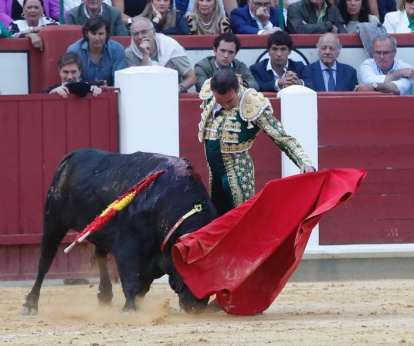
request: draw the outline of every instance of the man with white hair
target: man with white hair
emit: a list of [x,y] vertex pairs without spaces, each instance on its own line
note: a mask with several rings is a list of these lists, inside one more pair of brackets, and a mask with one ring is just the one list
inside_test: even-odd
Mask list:
[[396,95],[413,95],[413,85],[414,71],[413,66],[396,58],[397,48],[397,42],[395,38],[386,33],[375,36],[373,43],[373,58],[365,60],[360,67],[359,72],[359,78],[361,83],[355,87],[355,91],[377,91],[387,93],[392,93]]
[[130,28],[131,36],[131,45],[125,50],[127,66],[146,66],[157,65],[176,70],[179,76],[179,92],[184,93],[196,83],[196,76],[193,70],[183,47],[175,40],[163,34],[155,32],[153,24],[149,19],[142,17],[138,17],[132,23]]
[[315,62],[306,66],[303,72],[303,76],[302,78],[306,86],[316,91],[353,91],[358,82],[356,69],[351,66],[337,61],[340,51],[342,45],[337,35],[330,33],[324,33],[319,39],[317,45],[319,59]]

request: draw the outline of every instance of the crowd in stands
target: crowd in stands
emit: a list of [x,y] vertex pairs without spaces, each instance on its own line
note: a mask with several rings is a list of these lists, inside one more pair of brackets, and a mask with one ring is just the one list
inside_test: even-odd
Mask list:
[[[111,0],[64,0],[64,14],[60,13],[59,0],[5,0],[0,3],[0,37],[29,38],[36,49],[43,50],[43,44],[39,33],[45,26],[58,25],[62,15],[66,25],[77,24],[82,26],[83,38],[69,46],[67,50],[78,54],[82,62],[78,69],[80,74],[79,79],[92,85],[113,86],[115,71],[131,66],[161,65],[179,71],[179,92],[185,92],[194,86],[198,92],[206,80],[218,70],[231,68],[243,86],[262,91],[277,91],[292,85],[304,85],[316,91],[379,91],[405,95],[412,94],[414,67],[396,58],[397,42],[389,33],[409,33],[414,31],[414,5],[411,0],[379,0],[284,0],[285,16],[279,17],[278,1],[274,0],[248,0],[244,5],[241,1],[229,0],[147,0],[143,1]],[[337,61],[341,48],[341,42],[336,34],[358,32],[363,28],[375,31],[381,27],[383,31],[371,42],[372,56],[362,64],[358,72],[353,67]],[[168,35],[215,35],[212,55],[196,63],[193,70],[183,47]],[[235,57],[241,46],[238,34],[268,35],[268,58],[249,67]],[[319,60],[306,66],[288,58],[293,48],[293,42],[289,34],[321,34],[317,44]],[[110,38],[112,36],[131,36],[131,45],[125,50],[123,46]]]

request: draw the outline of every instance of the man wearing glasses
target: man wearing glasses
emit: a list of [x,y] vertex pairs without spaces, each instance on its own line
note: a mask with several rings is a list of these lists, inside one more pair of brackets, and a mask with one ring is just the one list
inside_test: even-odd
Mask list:
[[148,19],[144,17],[137,17],[132,23],[130,28],[131,36],[131,44],[125,51],[127,67],[136,66],[146,66],[157,65],[176,70],[179,76],[179,92],[184,93],[196,83],[196,76],[193,70],[183,47],[176,41],[170,37],[155,32],[152,22]]
[[397,51],[397,42],[394,37],[384,33],[374,38],[373,43],[373,59],[368,59],[363,62],[359,70],[359,79],[361,83],[355,87],[355,91],[378,91],[386,93],[392,93],[396,95],[413,95],[413,83],[414,71],[413,66],[399,59],[395,58]]
[[271,6],[271,0],[249,0],[245,7],[234,9],[231,13],[231,19],[232,29],[235,34],[248,34],[269,35],[276,31],[281,30],[279,26],[279,12],[277,8]]

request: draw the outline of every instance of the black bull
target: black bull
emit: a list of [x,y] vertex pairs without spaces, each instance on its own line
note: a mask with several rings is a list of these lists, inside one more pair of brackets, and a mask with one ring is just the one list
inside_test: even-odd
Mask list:
[[[111,203],[131,187],[154,172],[161,170],[167,170],[146,189],[136,196],[132,202],[99,231],[89,236],[88,240],[95,245],[95,255],[100,271],[100,280],[98,298],[100,304],[110,303],[112,299],[112,287],[107,268],[107,256],[110,251],[115,257],[126,300],[124,310],[136,310],[135,300],[139,297],[143,298],[148,291],[153,280],[168,273],[170,287],[179,295],[180,306],[187,312],[203,312],[208,299],[197,299],[185,284],[176,269],[171,256],[171,248],[177,238],[184,234],[196,231],[218,216],[198,174],[187,160],[168,156],[139,152],[132,154],[115,154],[93,149],[80,149],[69,154],[63,158],[54,177],[46,199],[44,215],[44,225],[37,279],[23,306],[22,314],[36,314],[42,282],[51,265],[60,244],[70,228],[80,232]],[[163,253],[160,247],[169,231],[181,217],[193,208],[196,203],[201,203],[204,210],[187,218],[170,237]]]

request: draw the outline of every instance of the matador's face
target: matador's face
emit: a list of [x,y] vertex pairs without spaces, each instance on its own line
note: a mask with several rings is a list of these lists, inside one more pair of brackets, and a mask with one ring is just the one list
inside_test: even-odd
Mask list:
[[212,90],[214,96],[217,102],[226,110],[230,110],[234,108],[238,105],[238,91],[233,89],[231,89],[231,90],[224,94],[220,94],[216,91]]

